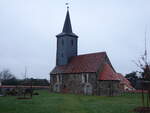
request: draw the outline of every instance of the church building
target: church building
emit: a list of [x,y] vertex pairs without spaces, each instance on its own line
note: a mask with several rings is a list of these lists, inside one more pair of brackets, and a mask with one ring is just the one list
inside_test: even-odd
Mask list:
[[71,23],[69,12],[69,10],[67,10],[67,12],[62,32],[56,36],[57,38],[57,46],[56,61],[56,65],[52,71],[51,70],[50,74],[51,92],[66,93],[80,94],[91,95],[97,95],[112,96],[120,94],[121,90],[119,86],[120,82],[118,78],[117,74],[110,61],[109,57],[108,57],[106,52],[91,53],[89,54],[78,55],[78,38],[79,38],[74,32],[73,34]]

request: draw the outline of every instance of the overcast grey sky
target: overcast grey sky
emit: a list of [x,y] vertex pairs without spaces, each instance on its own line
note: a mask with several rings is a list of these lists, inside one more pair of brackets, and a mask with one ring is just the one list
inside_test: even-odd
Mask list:
[[[28,77],[43,78],[49,79],[49,73],[55,65],[56,49],[56,35],[61,32],[63,26],[66,13],[66,8],[65,4],[68,0],[4,0],[0,0],[0,71],[4,69],[8,69],[18,77],[22,79],[24,72],[26,66],[28,70]],[[144,52],[144,37],[145,27],[146,23],[148,25],[147,32],[148,51],[150,54],[150,45],[149,41],[150,27],[150,0],[72,0],[70,4],[70,13],[73,30],[79,37],[78,50],[80,54],[92,53],[97,52],[106,51],[116,71],[125,74],[138,69],[132,60],[137,60]]]

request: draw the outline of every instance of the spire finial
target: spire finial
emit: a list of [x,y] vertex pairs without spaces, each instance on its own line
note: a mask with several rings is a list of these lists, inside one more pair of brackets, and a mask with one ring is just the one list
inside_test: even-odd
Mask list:
[[68,1],[65,5],[67,6],[67,10],[69,10],[69,3]]
[[[71,23],[69,11],[70,6],[69,8],[69,2],[66,2],[65,4],[67,9],[66,16],[64,23],[63,29],[61,33],[56,36],[59,37],[66,35],[70,35],[77,38],[79,37],[77,35],[73,33]],[[68,1],[69,1],[70,0],[68,0]]]

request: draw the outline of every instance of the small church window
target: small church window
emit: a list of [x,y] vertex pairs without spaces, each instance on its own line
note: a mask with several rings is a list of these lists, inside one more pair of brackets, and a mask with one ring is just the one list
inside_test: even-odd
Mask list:
[[84,74],[82,74],[81,78],[82,76],[82,83],[86,83],[85,82]]
[[64,40],[62,38],[62,45],[64,45]]
[[71,44],[73,47],[73,40],[71,40]]
[[58,83],[60,80],[59,79],[59,75],[55,76],[58,78],[56,78]]
[[63,77],[62,79],[62,77],[64,76],[60,75],[59,76],[59,80],[61,84],[62,82]]
[[62,75],[57,75],[56,78],[57,76],[56,80],[57,78],[57,82],[62,83]]
[[84,75],[85,79],[85,84],[87,81],[87,77],[88,76]]
[[82,74],[82,83],[87,83],[88,81],[88,75]]

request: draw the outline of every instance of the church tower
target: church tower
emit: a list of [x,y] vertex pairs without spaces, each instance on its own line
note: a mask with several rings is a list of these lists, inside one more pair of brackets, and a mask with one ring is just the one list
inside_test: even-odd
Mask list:
[[76,56],[77,56],[77,49],[78,37],[77,35],[73,33],[70,19],[69,10],[68,8],[67,11],[67,12],[63,28],[62,32],[60,34],[56,35],[57,39],[57,47],[56,60],[56,64],[57,66],[62,65],[68,64],[69,61],[71,57]]

